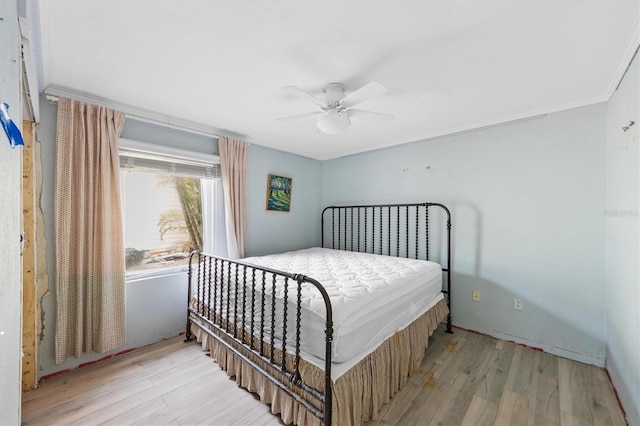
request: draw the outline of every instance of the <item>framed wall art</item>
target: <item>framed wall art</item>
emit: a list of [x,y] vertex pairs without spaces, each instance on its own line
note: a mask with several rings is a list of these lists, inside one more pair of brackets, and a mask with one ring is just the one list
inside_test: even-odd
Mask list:
[[286,212],[290,211],[291,197],[292,178],[269,174],[267,181],[267,186],[266,209],[273,211],[281,211]]

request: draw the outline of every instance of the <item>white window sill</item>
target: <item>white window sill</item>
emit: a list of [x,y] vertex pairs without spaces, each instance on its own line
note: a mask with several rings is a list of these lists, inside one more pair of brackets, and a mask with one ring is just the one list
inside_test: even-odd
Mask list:
[[126,283],[147,279],[184,274],[188,271],[189,267],[188,265],[181,265],[165,268],[161,268],[150,270],[135,271],[126,273],[125,280]]

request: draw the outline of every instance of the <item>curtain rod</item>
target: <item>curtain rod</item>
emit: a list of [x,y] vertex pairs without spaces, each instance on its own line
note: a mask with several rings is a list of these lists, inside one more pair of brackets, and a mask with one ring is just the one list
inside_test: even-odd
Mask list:
[[127,105],[118,103],[101,98],[83,94],[74,93],[63,89],[53,88],[48,88],[44,92],[47,100],[53,103],[57,103],[60,97],[71,99],[115,109],[124,113],[126,118],[147,123],[213,138],[217,140],[219,136],[218,132],[212,127],[185,120],[173,118],[161,114]]

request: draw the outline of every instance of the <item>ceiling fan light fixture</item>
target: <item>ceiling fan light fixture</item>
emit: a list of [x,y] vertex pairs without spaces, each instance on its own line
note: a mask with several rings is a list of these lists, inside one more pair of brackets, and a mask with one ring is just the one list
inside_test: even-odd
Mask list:
[[351,116],[357,120],[382,121],[387,121],[393,117],[391,115],[356,109],[352,108],[370,98],[386,93],[387,89],[378,82],[372,81],[365,85],[345,96],[345,86],[339,83],[328,83],[323,89],[323,96],[317,97],[295,86],[287,86],[283,87],[289,94],[311,102],[320,107],[321,111],[300,114],[279,118],[280,121],[304,118],[312,116],[319,117],[316,124],[319,131],[329,135],[338,135],[351,126]]
[[347,113],[342,111],[331,110],[319,118],[317,122],[317,126],[319,130],[326,134],[332,135],[336,135],[341,133],[347,129],[351,125],[350,120]]

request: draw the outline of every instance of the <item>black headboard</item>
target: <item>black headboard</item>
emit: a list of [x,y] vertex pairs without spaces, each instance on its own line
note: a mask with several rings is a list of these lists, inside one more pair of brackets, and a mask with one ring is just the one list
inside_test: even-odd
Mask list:
[[[330,206],[323,209],[321,217],[322,247],[343,250],[436,261],[446,274],[443,291],[451,310],[451,213],[444,204],[424,202],[424,203],[339,206]],[[447,320],[447,331],[451,333],[451,314]]]

